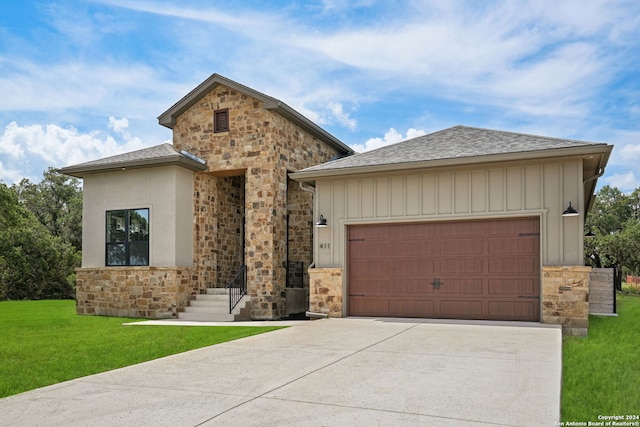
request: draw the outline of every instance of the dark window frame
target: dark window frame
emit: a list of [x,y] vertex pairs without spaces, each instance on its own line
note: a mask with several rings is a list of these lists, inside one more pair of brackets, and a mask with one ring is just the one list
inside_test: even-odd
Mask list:
[[214,133],[228,132],[230,127],[229,124],[229,108],[225,109],[214,110]]
[[[150,266],[150,208],[121,209],[107,210],[105,214],[105,267],[113,267]],[[146,229],[140,233],[140,230],[132,230],[132,212],[146,211]],[[110,220],[118,221],[121,218],[122,224],[110,230]],[[137,262],[131,261],[142,260]]]

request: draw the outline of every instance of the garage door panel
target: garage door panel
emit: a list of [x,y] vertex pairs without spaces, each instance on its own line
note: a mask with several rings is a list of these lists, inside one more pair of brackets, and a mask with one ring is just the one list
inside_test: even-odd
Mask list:
[[460,274],[483,273],[483,260],[476,258],[456,257],[454,258],[444,258],[440,260],[438,273],[442,274]]
[[454,240],[442,240],[440,243],[440,255],[482,255],[483,251],[483,240],[475,238],[474,239]]
[[396,299],[396,300],[390,301],[389,310],[391,314],[397,316],[420,317],[430,317],[435,314],[434,307],[434,300],[422,300]]
[[533,234],[539,233],[539,222],[538,218],[520,218],[516,219],[512,219],[495,221],[488,221],[486,224],[486,230],[488,235],[510,235]]
[[434,289],[429,280],[419,277],[417,278],[411,278],[401,279],[395,278],[391,280],[392,284],[392,288],[394,295],[410,295],[418,298],[434,294]]
[[538,249],[535,244],[535,239],[518,237],[513,237],[511,238],[496,238],[488,240],[488,253],[497,255],[502,254],[513,254],[534,255],[538,253]]
[[[354,315],[516,320],[538,321],[540,317],[540,285],[539,218],[456,221],[413,224],[387,224],[349,227],[348,268],[349,314]],[[431,283],[437,278],[441,281],[439,288]]]
[[383,225],[363,225],[356,227],[349,227],[349,240],[357,240],[366,238],[375,240],[376,239],[388,239],[390,231],[389,226]]
[[423,240],[416,239],[412,240],[394,240],[386,244],[385,249],[389,256],[396,258],[409,256],[428,257],[436,255],[437,245],[433,240]]
[[529,320],[538,317],[537,312],[539,309],[539,300],[533,300],[529,301],[488,301],[488,313],[491,318],[510,320]]
[[395,294],[395,290],[391,278],[368,278],[366,279],[359,279],[350,281],[349,286],[349,294],[380,295],[390,296]]
[[441,299],[439,306],[439,316],[447,318],[460,318],[460,313],[464,313],[466,318],[475,319],[483,318],[483,300],[475,300]]
[[528,257],[501,257],[489,259],[489,268],[488,273],[494,273],[498,274],[502,273],[521,274],[532,274],[536,272],[537,268],[537,259],[533,259]]
[[453,295],[479,295],[483,294],[483,280],[470,278],[465,279],[448,277],[444,277],[440,278],[442,283],[438,290],[439,294],[444,296]]
[[359,313],[356,315],[365,316],[390,316],[389,305],[390,300],[388,299],[370,298],[353,296],[349,298],[349,307],[350,313]]
[[392,238],[400,240],[413,239],[423,239],[432,238],[435,234],[435,224],[412,224],[396,224],[392,226]]
[[492,295],[537,295],[536,284],[536,279],[534,278],[525,279],[517,278],[510,278],[506,279],[488,279],[488,293]]
[[440,231],[439,236],[452,238],[453,237],[465,237],[482,236],[484,232],[483,231],[483,226],[482,222],[476,221],[462,222],[464,221],[453,221],[449,223],[440,223]]
[[366,242],[363,240],[350,241],[350,257],[353,259],[382,258],[386,258],[389,253],[389,247],[385,240],[368,239]]
[[355,276],[371,276],[388,275],[390,268],[390,261],[383,259],[354,259],[350,265],[350,268]]
[[431,275],[435,274],[435,267],[432,259],[416,258],[406,258],[404,259],[395,259],[390,264],[389,271],[394,275],[398,276]]

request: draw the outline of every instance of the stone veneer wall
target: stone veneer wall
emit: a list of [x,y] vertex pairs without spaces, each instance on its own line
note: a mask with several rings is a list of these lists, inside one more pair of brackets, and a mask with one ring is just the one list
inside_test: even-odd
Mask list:
[[[245,175],[245,256],[248,291],[252,301],[251,318],[256,319],[276,319],[285,316],[287,181],[288,173],[328,161],[336,155],[337,151],[293,124],[279,114],[264,109],[261,102],[244,94],[220,85],[179,116],[173,129],[173,142],[177,150],[186,150],[207,161],[209,171],[196,174],[194,195],[195,215],[194,238],[195,292],[200,292],[211,283],[216,283],[217,256],[216,251],[218,220],[215,210],[216,201],[220,194],[218,179],[210,174],[225,175],[221,172]],[[213,114],[215,110],[229,108],[229,132],[213,133]],[[299,197],[307,197],[310,205],[311,193]],[[308,261],[312,260],[309,244]],[[307,221],[312,221],[310,210]]]
[[190,281],[193,271],[189,268],[157,267],[110,267],[106,268],[80,268],[76,270],[77,279],[76,286],[77,314],[129,317],[158,318],[168,318],[175,317],[179,311],[185,307],[191,293]]
[[191,287],[194,294],[204,293],[207,287],[214,287],[217,283],[217,264],[215,240],[217,228],[216,201],[218,185],[217,178],[208,174],[196,173],[194,177],[194,241],[194,268]]
[[561,324],[563,328],[563,333],[574,335],[586,335],[588,327],[589,303],[589,278],[592,267],[574,266],[542,266],[542,273],[542,311],[542,323]]
[[330,317],[343,317],[343,297],[342,268],[309,268],[310,284],[310,295],[309,310],[310,312],[326,314]]
[[244,176],[235,176],[233,177],[218,177],[217,212],[217,228],[215,246],[217,265],[217,287],[225,287],[236,275],[244,263],[243,245],[244,209]]
[[291,277],[289,287],[297,287],[290,283],[298,281],[297,267],[301,267],[302,273],[302,288],[309,289],[309,277],[306,272],[313,259],[312,255],[313,237],[313,201],[309,193],[303,191],[300,187],[298,182],[288,180],[288,199],[287,203],[289,218],[289,228],[288,232],[289,238],[288,261],[294,263],[302,263],[290,268]]

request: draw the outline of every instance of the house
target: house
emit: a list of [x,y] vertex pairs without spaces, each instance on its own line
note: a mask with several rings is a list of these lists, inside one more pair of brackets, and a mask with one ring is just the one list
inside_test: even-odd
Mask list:
[[64,168],[60,171],[84,179],[83,262],[77,273],[77,313],[142,317],[176,317],[194,308],[202,297],[221,288],[246,287],[244,316],[253,319],[277,319],[306,310],[310,316],[394,316],[527,321],[562,324],[569,333],[584,334],[588,325],[589,267],[583,267],[583,222],[594,198],[595,186],[610,156],[611,145],[457,126],[360,155],[284,103],[215,73],[159,117],[159,123],[173,129],[173,143]]
[[378,316],[531,321],[563,325],[567,332],[584,335],[588,326],[590,267],[583,267],[583,230],[585,217],[593,202],[596,180],[602,175],[612,149],[611,145],[522,134],[461,126],[447,129],[365,153],[314,166],[291,174],[294,179],[313,185],[316,189],[315,210],[327,225],[317,229],[314,244],[314,268],[310,269],[310,312],[330,316]]

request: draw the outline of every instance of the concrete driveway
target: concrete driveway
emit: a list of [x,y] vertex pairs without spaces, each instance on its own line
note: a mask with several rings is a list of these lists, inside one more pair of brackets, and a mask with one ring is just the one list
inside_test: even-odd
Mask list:
[[441,426],[552,426],[559,420],[561,377],[561,329],[538,324],[483,322],[451,322],[414,319],[380,319],[346,318],[306,322],[286,329],[221,344],[47,387],[0,400],[0,426],[73,425],[96,426],[203,426],[226,425],[251,426],[371,426],[410,425]]

